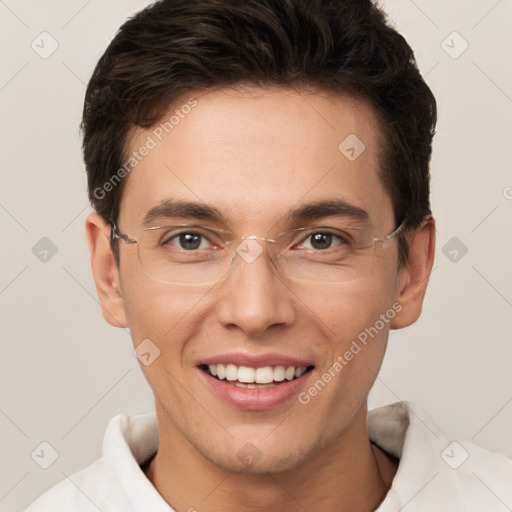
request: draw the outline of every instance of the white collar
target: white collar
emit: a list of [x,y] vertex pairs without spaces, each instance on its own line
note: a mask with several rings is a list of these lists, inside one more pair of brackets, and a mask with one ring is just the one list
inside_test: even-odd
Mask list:
[[[408,402],[400,402],[369,411],[367,420],[370,439],[385,451],[401,459],[390,490],[376,512],[393,512],[404,509],[408,505],[416,512],[429,512],[440,509],[435,505],[442,504],[444,510],[455,512],[466,511],[496,511],[507,510],[506,506],[512,505],[512,461],[503,455],[493,454],[471,443],[450,443],[435,425],[420,408]],[[109,481],[116,481],[131,510],[150,510],[154,512],[173,512],[139,467],[156,453],[158,446],[158,427],[155,413],[132,416],[118,415],[111,420],[106,430],[103,445],[103,462],[106,473],[104,477]],[[451,460],[445,457],[446,453],[459,457],[465,451],[468,455],[467,460],[457,468],[450,467]]]

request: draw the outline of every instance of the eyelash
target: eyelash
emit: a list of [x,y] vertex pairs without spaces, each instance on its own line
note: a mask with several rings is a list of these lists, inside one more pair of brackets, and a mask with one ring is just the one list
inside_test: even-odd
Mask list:
[[[180,237],[184,235],[192,235],[202,237],[202,239],[206,240],[211,244],[217,245],[209,239],[207,235],[198,231],[188,230],[190,231],[181,231],[168,236],[164,236],[160,244],[164,246],[169,245],[173,245],[172,241],[177,239],[179,244]],[[338,234],[326,230],[322,231],[312,231],[306,236],[292,246],[302,245],[309,239],[315,235],[326,235],[331,236],[339,242],[337,245],[345,243],[349,243],[347,239],[348,236],[344,238]],[[200,245],[202,244],[202,240],[201,241]],[[332,246],[328,248],[329,250]],[[181,248],[183,250],[187,249]],[[193,251],[192,249],[189,251]]]

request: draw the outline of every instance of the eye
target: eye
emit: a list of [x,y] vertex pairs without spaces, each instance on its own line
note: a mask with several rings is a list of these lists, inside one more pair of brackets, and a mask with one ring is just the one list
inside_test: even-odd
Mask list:
[[192,251],[200,249],[207,249],[211,245],[207,238],[203,234],[196,232],[184,232],[178,233],[166,238],[162,241],[162,245],[167,246],[172,246],[182,250],[188,251]]
[[332,233],[328,232],[313,232],[307,236],[303,242],[299,244],[299,248],[311,249],[316,250],[326,250],[347,242],[342,236]]

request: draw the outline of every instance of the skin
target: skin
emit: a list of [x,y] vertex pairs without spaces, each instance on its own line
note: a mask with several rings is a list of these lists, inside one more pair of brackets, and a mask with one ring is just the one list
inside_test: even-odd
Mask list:
[[[219,511],[374,510],[387,494],[397,467],[396,462],[370,444],[366,427],[367,397],[383,360],[390,328],[398,329],[412,324],[419,316],[433,261],[435,223],[430,219],[408,236],[410,252],[407,264],[398,269],[396,238],[377,254],[372,274],[342,286],[296,282],[277,277],[264,254],[251,264],[238,260],[227,277],[213,287],[168,285],[152,280],[140,268],[136,247],[120,242],[120,266],[116,266],[108,241],[110,229],[97,214],[89,215],[86,226],[93,273],[106,320],[113,325],[130,328],[135,346],[149,337],[162,353],[150,366],[140,366],[153,390],[161,441],[158,451],[145,473],[165,500],[177,511]],[[391,201],[378,175],[381,138],[376,118],[369,106],[352,98],[324,93],[277,89],[237,88],[197,94],[198,104],[132,171],[124,189],[118,223],[121,231],[135,237],[141,232],[144,215],[151,208],[168,198],[204,202],[218,209],[226,219],[229,229],[241,235],[273,236],[293,227],[285,222],[285,213],[308,202],[340,198],[367,211],[374,236],[382,237],[396,229]],[[397,302],[403,308],[333,380],[305,406],[294,397],[279,407],[263,411],[242,411],[220,400],[199,378],[198,359],[234,351],[252,354],[275,352],[314,361],[315,367],[303,389],[307,388],[349,348],[352,341]],[[349,134],[356,134],[367,148],[353,163],[338,151],[338,146]],[[251,468],[244,465],[236,453],[250,440],[262,455]],[[151,129],[133,131],[128,142],[128,152],[138,149],[151,133]],[[314,220],[317,226],[333,219]],[[167,223],[193,220],[180,218]]]

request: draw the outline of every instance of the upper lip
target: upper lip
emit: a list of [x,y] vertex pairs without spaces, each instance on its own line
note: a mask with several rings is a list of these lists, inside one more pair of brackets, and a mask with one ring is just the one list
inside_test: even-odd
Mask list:
[[287,367],[292,366],[296,367],[313,366],[311,361],[281,354],[270,353],[254,355],[243,353],[226,353],[205,358],[199,361],[196,365],[232,364],[239,366],[243,366],[255,368],[270,366],[283,366]]

